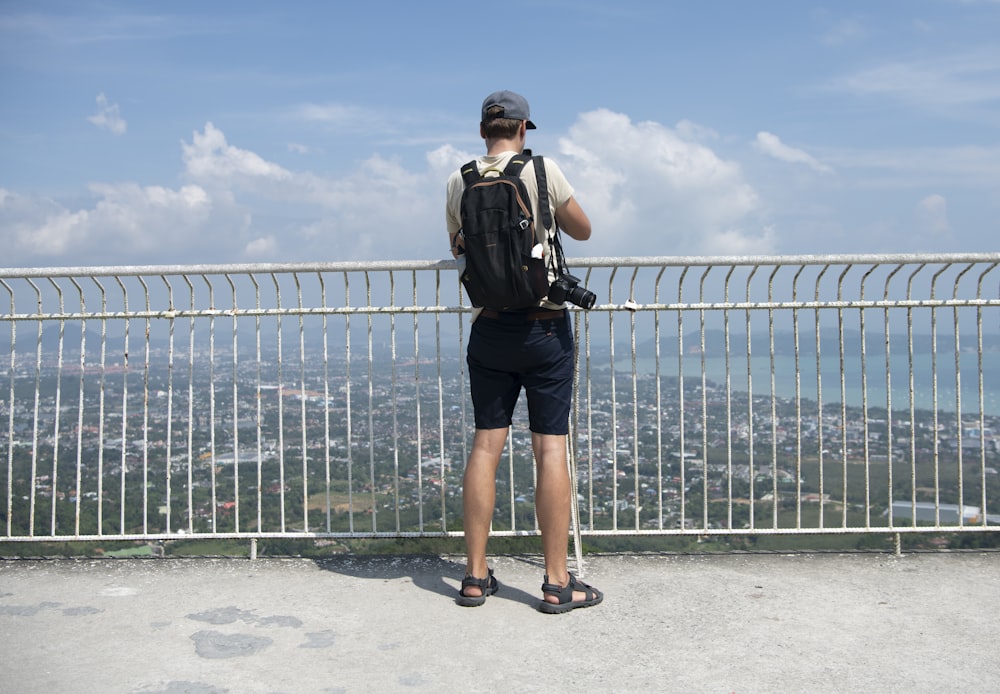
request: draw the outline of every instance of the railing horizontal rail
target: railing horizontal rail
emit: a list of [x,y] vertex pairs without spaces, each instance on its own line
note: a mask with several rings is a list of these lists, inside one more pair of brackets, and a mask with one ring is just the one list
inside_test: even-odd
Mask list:
[[[0,269],[0,435],[6,454],[0,469],[4,542],[158,540],[182,538],[365,538],[461,535],[461,474],[472,431],[462,353],[471,318],[451,260],[429,261]],[[576,483],[575,526],[586,536],[992,533],[998,529],[1000,438],[1000,253],[880,255],[586,258],[568,264],[600,298],[592,311],[573,310],[580,358],[570,446]],[[525,414],[519,411],[502,468],[494,530],[497,535],[534,535],[534,478]]]

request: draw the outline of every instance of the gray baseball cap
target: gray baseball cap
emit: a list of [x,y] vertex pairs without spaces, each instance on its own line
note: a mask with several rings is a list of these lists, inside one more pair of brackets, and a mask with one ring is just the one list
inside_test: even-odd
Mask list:
[[514,120],[525,120],[527,129],[536,129],[535,124],[531,122],[529,105],[525,97],[510,91],[505,90],[492,93],[482,103],[482,123],[488,120],[487,111],[494,106],[499,106],[503,108],[503,113],[492,117],[502,117]]

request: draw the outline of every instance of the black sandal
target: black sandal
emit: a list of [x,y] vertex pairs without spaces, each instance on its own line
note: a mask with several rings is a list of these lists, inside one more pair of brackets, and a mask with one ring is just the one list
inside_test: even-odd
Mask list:
[[[459,595],[456,601],[458,605],[470,607],[479,606],[483,605],[487,597],[494,594],[498,591],[499,585],[497,580],[493,575],[493,569],[489,569],[488,577],[480,579],[468,574],[463,578]],[[465,595],[465,590],[472,587],[480,588],[480,595],[476,596]]]
[[[599,604],[603,599],[603,593],[595,588],[580,581],[570,572],[568,585],[564,586],[549,583],[547,574],[541,588],[544,595],[552,595],[557,597],[559,603],[552,603],[543,599],[538,608],[542,612],[550,614],[564,613],[577,608],[589,607]],[[573,600],[573,591],[584,592],[586,597],[582,600]]]

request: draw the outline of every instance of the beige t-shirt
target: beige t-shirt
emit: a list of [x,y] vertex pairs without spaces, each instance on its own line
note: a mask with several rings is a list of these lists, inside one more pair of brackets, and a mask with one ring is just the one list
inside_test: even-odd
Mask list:
[[[548,238],[540,213],[536,177],[533,163],[529,162],[523,168],[520,175],[527,189],[534,218],[536,241],[543,245],[543,252],[549,267],[549,282],[554,281],[555,277]],[[548,231],[553,234],[555,226],[555,211],[571,199],[574,194],[574,190],[557,164],[548,158],[544,158],[550,210],[553,227]],[[447,195],[446,216],[449,238],[461,229],[460,211],[462,194],[465,188],[460,169],[449,177],[447,185]],[[485,176],[499,175],[516,152],[508,151],[497,155],[479,157],[477,161],[480,173]],[[554,304],[543,299],[539,305],[548,308],[561,308],[560,304]],[[478,309],[473,316],[478,316]]]

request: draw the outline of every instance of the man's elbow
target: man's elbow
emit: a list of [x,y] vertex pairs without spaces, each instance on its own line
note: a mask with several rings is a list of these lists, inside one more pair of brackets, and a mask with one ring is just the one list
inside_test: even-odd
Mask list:
[[589,239],[591,235],[591,222],[574,198],[571,198],[564,206],[557,211],[557,220],[562,228],[571,238],[581,241],[585,241]]
[[570,236],[576,240],[583,241],[590,239],[592,230],[588,219],[586,224],[579,226],[575,229],[574,233],[570,233]]

